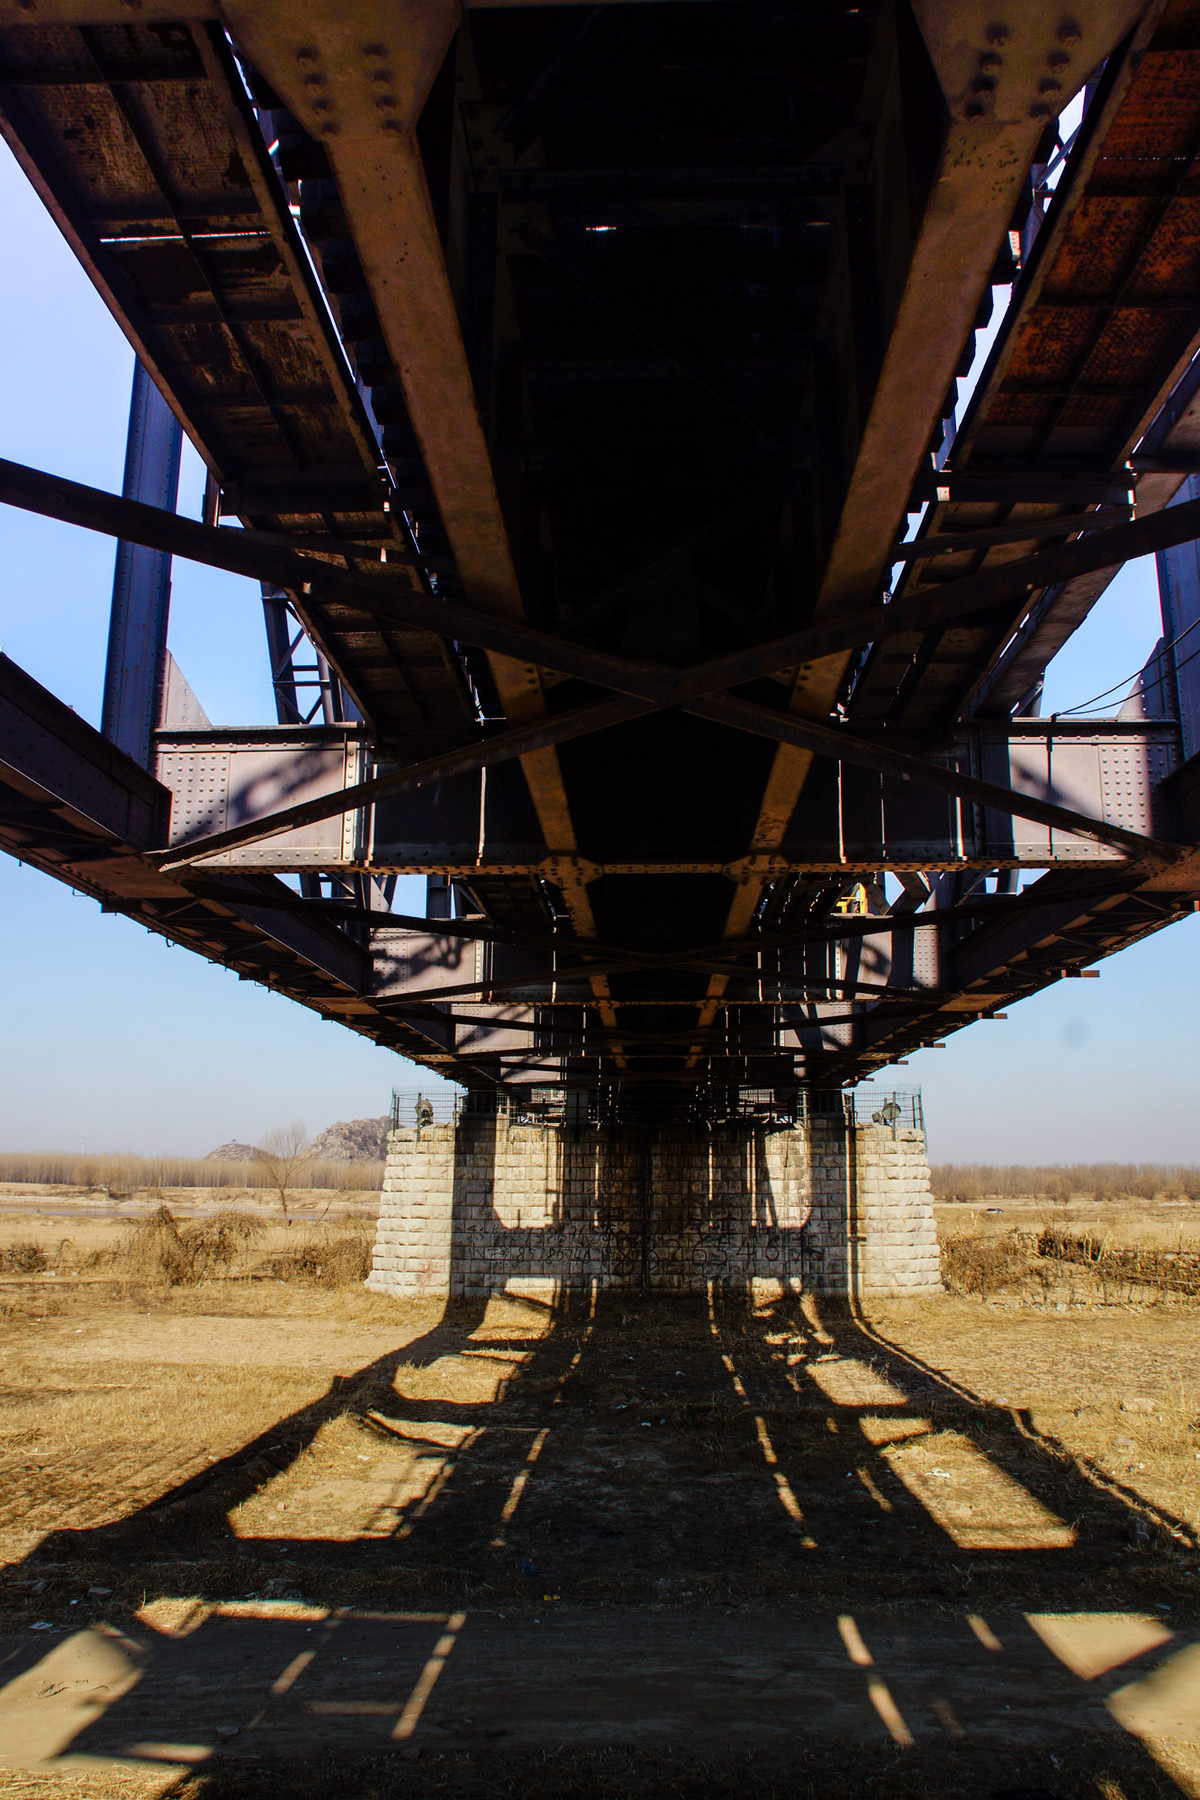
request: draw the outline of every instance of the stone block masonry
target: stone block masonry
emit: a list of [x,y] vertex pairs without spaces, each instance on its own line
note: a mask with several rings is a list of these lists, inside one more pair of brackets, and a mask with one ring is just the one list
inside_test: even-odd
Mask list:
[[457,1123],[392,1131],[369,1289],[394,1296],[457,1297],[507,1291],[550,1296],[564,1286],[703,1291],[711,1281],[768,1296],[787,1290],[839,1294],[921,1294],[939,1289],[938,1254],[923,1132],[820,1118],[787,1130],[751,1124],[717,1130],[592,1126],[574,1130],[464,1113]]

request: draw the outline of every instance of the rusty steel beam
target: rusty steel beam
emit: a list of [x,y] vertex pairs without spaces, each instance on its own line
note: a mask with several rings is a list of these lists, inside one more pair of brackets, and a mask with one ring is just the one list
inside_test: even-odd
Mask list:
[[616,725],[650,709],[618,695],[559,717],[549,716],[406,767],[280,811],[257,821],[188,841],[158,853],[161,868],[167,870],[202,864],[207,858],[254,843],[286,831],[352,811],[509,760],[526,757],[544,747]]
[[[1054,194],[1040,193],[1047,212],[1039,222],[1037,202],[1023,231],[1024,260],[1003,327],[955,434],[949,461],[967,476],[939,484],[923,532],[950,532],[965,520],[957,502],[974,500],[996,466],[1077,462],[1126,483],[1136,475],[1139,516],[1158,509],[1171,498],[1178,475],[1139,472],[1132,450],[1153,451],[1164,447],[1153,418],[1159,399],[1186,367],[1196,347],[1197,309],[1174,306],[1174,318],[1141,307],[1151,287],[1158,303],[1193,294],[1190,264],[1179,252],[1180,211],[1168,201],[1187,179],[1200,114],[1191,85],[1177,80],[1185,35],[1196,30],[1192,5],[1152,0],[1137,26],[1094,83],[1085,116],[1064,157]],[[859,688],[857,703],[871,717],[888,707],[904,651],[914,658],[899,704],[917,729],[959,709],[1003,715],[1024,703],[1053,654],[1081,624],[1109,582],[1107,571],[1070,579],[1045,591],[1025,613],[955,638],[956,675],[938,668],[940,645],[915,640],[882,657]],[[1192,433],[1180,418],[1177,444],[1190,445]],[[919,571],[910,571],[906,594],[925,584]],[[1167,127],[1162,98],[1169,91],[1171,124]],[[1126,186],[1119,175],[1134,169],[1138,175]],[[1092,424],[1082,435],[1076,427],[1084,415]],[[1016,440],[1011,427],[1018,414],[1023,424]],[[1001,479],[1019,485],[1019,468]]]
[[924,561],[944,554],[970,552],[1006,544],[1028,542],[1081,533],[1129,519],[1129,507],[1100,506],[1091,511],[954,532],[942,532],[894,544],[889,555],[889,564]]
[[[473,609],[504,619],[523,620],[525,611],[417,138],[417,121],[460,22],[459,0],[341,0],[336,10],[318,0],[226,0],[225,15],[236,41],[306,129],[324,145],[372,300],[396,370],[462,584]],[[554,742],[549,739],[520,759],[546,846],[568,856],[579,846]],[[537,662],[489,650],[491,673],[506,717],[520,725],[540,720],[547,709]],[[569,882],[564,897],[578,935],[595,935],[595,923],[585,884]]]
[[1076,835],[1084,835],[1123,851],[1132,857],[1168,862],[1175,860],[1180,848],[1103,821],[1090,819],[1071,809],[1016,792],[845,731],[759,706],[731,695],[686,708],[701,717],[839,761],[850,763],[1015,817],[1028,819]]
[[543,658],[543,666],[607,687],[620,688],[631,666],[649,679],[655,672],[652,664],[640,667],[535,630],[522,622],[486,614],[471,607],[388,581],[382,570],[378,578],[356,573],[282,547],[273,533],[212,526],[0,458],[0,502],[259,581],[264,580],[302,596],[313,594],[374,616],[382,621],[452,638],[511,658]]
[[[818,601],[818,618],[854,606],[878,584],[942,405],[1027,171],[1051,110],[1040,88],[1059,25],[1036,0],[1021,0],[998,27],[971,1],[920,0],[915,9],[949,112],[947,133],[842,512]],[[1102,2],[1088,8],[1061,62],[1054,107],[1059,110],[1144,12],[1144,0]],[[777,841],[789,819],[812,758],[798,746],[783,746],[777,757],[754,838],[756,849]],[[845,672],[845,659],[832,657],[799,672],[791,707],[809,718],[829,715]],[[979,58],[986,50],[994,59],[981,80]],[[1003,33],[1003,43],[990,44],[989,30]]]
[[[697,716],[775,742],[798,745],[817,754],[907,782],[1114,847],[1128,856],[1168,863],[1177,853],[1175,847],[1120,826],[961,772],[858,735],[726,694],[684,708]],[[445,753],[384,776],[374,777],[225,830],[183,842],[159,853],[162,869],[180,869],[304,826],[524,754],[530,743],[561,742],[626,722],[639,711],[638,703],[619,696]],[[649,700],[641,710],[655,710]]]
[[[460,939],[542,951],[549,955],[577,955],[682,970],[712,961],[734,963],[792,949],[854,941],[875,935],[922,929],[937,929],[970,921],[986,924],[1005,917],[1014,910],[1062,905],[1061,895],[1051,899],[1038,897],[1032,887],[1014,895],[986,894],[945,907],[908,913],[842,914],[829,923],[809,925],[792,931],[735,940],[723,939],[685,951],[655,951],[597,940],[505,930],[470,918],[451,919],[429,918],[355,906],[336,899],[307,898],[285,891],[266,901],[256,901],[257,907],[322,917],[334,923],[365,925],[374,932],[410,931],[426,938]],[[1081,891],[1075,898],[1096,901],[1125,891],[1111,882]],[[190,879],[186,891],[198,898],[221,898],[223,889],[209,890]]]
[[[829,644],[831,637],[906,628],[917,606],[924,620],[996,604],[999,596],[1045,584],[1049,571],[1074,573],[1187,540],[1200,529],[1200,501],[1193,501],[952,584],[920,600],[863,613],[817,632],[803,633],[724,658],[683,674],[581,650],[539,633],[547,657],[587,667],[593,678],[646,697],[644,706],[614,702],[542,720],[527,736],[513,732],[380,779],[388,788],[371,783],[208,839],[204,852],[193,846],[192,856],[215,854],[376,799],[515,755],[522,756],[723,685],[747,680],[783,655],[796,656],[802,642]],[[179,553],[243,573],[261,574],[268,564],[280,586],[315,586],[361,606],[363,589],[376,606],[371,581],[251,540],[256,534],[225,531],[0,460],[0,500]],[[983,800],[994,808],[1115,843],[1135,854],[1154,853],[1154,846],[1129,834],[1023,797],[1017,803],[1003,791],[907,758],[902,766],[892,753],[813,722],[786,730],[782,716],[727,697],[720,720],[812,755],[819,741],[866,766],[915,780],[922,766],[931,774],[925,785]],[[468,613],[464,635],[479,637],[478,616],[421,593],[390,595],[388,602],[428,629],[433,616],[445,631],[456,613]],[[173,851],[164,866],[184,861]]]
[[916,596],[822,620],[800,632],[740,651],[685,673],[677,689],[681,704],[698,692],[736,686],[773,673],[920,628],[926,629],[992,610],[1054,583],[1110,568],[1200,536],[1200,502],[1192,501],[1117,525],[1111,525],[1020,560],[1000,564],[941,584]]
[[[948,112],[945,137],[865,423],[818,597],[816,617],[837,617],[877,590],[923,459],[1036,147],[1051,112],[1042,91],[1048,55],[1065,48],[1053,40],[1068,29],[1035,0],[1018,0],[1001,23],[973,0],[917,0],[915,11]],[[1088,8],[1081,28],[1072,18],[1065,60],[1057,56],[1055,108],[1065,104],[1145,11],[1145,0],[1116,0]],[[779,848],[811,767],[813,750],[798,743],[779,741],[749,843],[752,854]],[[829,653],[798,669],[790,699],[791,711],[810,719],[828,718],[846,674],[846,657]],[[739,938],[762,897],[762,884],[751,882],[740,888],[729,910],[727,934]]]
[[913,630],[930,628],[992,610],[1059,581],[1105,569],[1200,538],[1200,499],[1081,536],[1035,555],[946,582],[909,599],[860,609],[683,670],[609,654],[518,622],[487,615],[458,603],[345,569],[281,546],[274,533],[211,526],[0,458],[0,503],[6,504],[304,594],[311,593],[390,622],[470,644],[639,699],[651,708],[677,705]]
[[[597,978],[648,973],[643,964],[608,964],[599,969],[576,969],[547,971],[541,974],[450,984],[440,988],[416,989],[397,998],[426,1005],[477,996],[487,999],[497,996],[508,996],[541,1006],[548,1003],[527,990],[552,988],[556,994]],[[921,999],[936,992],[925,988],[888,988],[883,984],[805,974],[763,976],[764,985],[823,993],[871,998],[893,997]],[[697,998],[664,1000],[657,997],[623,994],[612,997],[622,1007],[655,1009],[666,1005],[694,1008],[702,1002]],[[728,999],[728,1006],[776,1006],[803,1003],[808,992],[795,992],[768,1000],[757,997]],[[375,1004],[387,1003],[388,995],[385,989],[371,994]],[[587,1005],[587,1000],[573,999],[568,1003],[553,999],[549,1005]]]
[[[970,776],[851,733],[728,695],[685,708],[694,715],[773,742],[800,746],[811,753],[864,768],[991,809],[1112,846],[1130,857],[1168,863],[1178,854],[1178,847],[1005,787]],[[467,746],[216,833],[159,851],[159,866],[165,871],[201,865],[208,859],[304,826],[527,754],[530,745],[555,744],[609,729],[655,707],[615,697]]]

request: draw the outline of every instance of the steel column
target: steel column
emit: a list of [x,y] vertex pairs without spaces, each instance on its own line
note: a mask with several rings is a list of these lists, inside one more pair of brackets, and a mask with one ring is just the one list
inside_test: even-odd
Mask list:
[[[151,734],[158,722],[166,655],[172,560],[170,554],[122,540],[117,544],[102,711],[102,734],[146,768],[150,764]],[[169,511],[176,509],[182,438],[181,427],[140,361],[134,368],[122,496]]]
[[[1200,749],[1200,545],[1194,540],[1160,551],[1156,559],[1163,624],[1162,677],[1168,687],[1174,686],[1185,761]],[[1200,477],[1192,475],[1184,482],[1171,506],[1200,497]]]

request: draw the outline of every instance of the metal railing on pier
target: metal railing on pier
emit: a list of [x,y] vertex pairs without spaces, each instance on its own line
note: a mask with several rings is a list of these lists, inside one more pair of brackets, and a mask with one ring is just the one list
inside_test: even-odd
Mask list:
[[450,1090],[440,1089],[427,1092],[419,1090],[392,1090],[388,1129],[457,1122],[465,1096],[462,1090],[455,1088]]
[[721,1127],[756,1122],[779,1129],[800,1126],[819,1119],[843,1119],[855,1126],[878,1124],[898,1129],[925,1130],[922,1100],[919,1088],[885,1088],[866,1083],[854,1089],[724,1087],[694,1090],[684,1111],[647,1106],[644,1093],[630,1099],[616,1086],[599,1089],[535,1086],[520,1094],[501,1090],[393,1090],[389,1128],[428,1126],[456,1123],[460,1115],[506,1115],[512,1123],[545,1124],[568,1130],[603,1124]]

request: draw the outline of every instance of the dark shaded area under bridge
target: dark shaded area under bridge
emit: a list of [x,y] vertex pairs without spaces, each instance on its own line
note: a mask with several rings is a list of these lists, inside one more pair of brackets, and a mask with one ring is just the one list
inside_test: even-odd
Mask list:
[[[1196,1630],[1169,1560],[1132,1547],[1191,1526],[1153,1514],[1133,1491],[1068,1456],[1023,1413],[986,1403],[845,1308],[789,1300],[753,1310],[735,1296],[566,1295],[521,1330],[478,1303],[460,1305],[194,1481],[110,1527],[53,1533],[27,1561],[28,1575],[103,1578],[121,1594],[199,1597],[178,1636],[130,1620],[120,1641],[141,1678],[77,1732],[71,1754],[152,1765],[174,1744],[208,1771],[203,1794],[272,1792],[265,1768],[303,1767],[312,1794],[408,1793],[437,1778],[452,1792],[492,1794],[502,1782],[579,1784],[578,1792],[650,1793],[667,1772],[705,1795],[743,1784],[748,1792],[851,1796],[881,1778],[897,1795],[996,1793],[1023,1786],[1089,1796],[1106,1773],[1129,1797],[1182,1792],[1105,1708],[1106,1697],[1177,1658]],[[307,1514],[293,1479],[341,1419],[381,1456],[391,1443],[422,1448],[430,1473],[410,1499],[379,1505],[371,1482],[353,1506],[345,1479]],[[1029,1622],[1055,1615],[1068,1588],[1072,1611],[1141,1618],[1172,1592],[1171,1628],[1085,1677]],[[894,1451],[927,1440],[937,1454],[971,1459],[979,1477],[974,1526],[916,1488]],[[520,1365],[488,1399],[425,1398],[430,1372],[460,1354]],[[286,1531],[229,1538],[232,1510],[275,1483],[288,1498]],[[46,1647],[27,1638],[7,1654],[7,1679],[34,1665]],[[397,1749],[424,1759],[409,1777]],[[298,1602],[240,1600],[263,1590]],[[337,1532],[321,1539],[321,1506]]]

